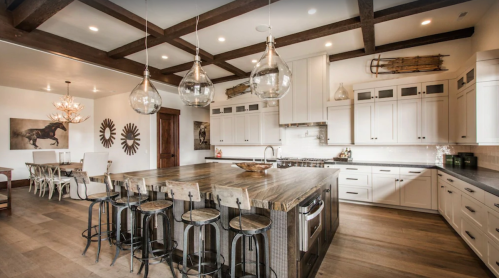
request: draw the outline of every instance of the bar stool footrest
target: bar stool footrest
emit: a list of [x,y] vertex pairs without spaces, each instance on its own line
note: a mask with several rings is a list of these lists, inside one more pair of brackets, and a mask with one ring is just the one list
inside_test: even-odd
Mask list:
[[[101,231],[101,236],[104,235],[106,235],[106,237],[102,237],[101,240],[102,241],[110,240],[113,239],[113,235],[112,237],[113,232],[112,230],[108,231],[107,230],[105,231]],[[100,240],[96,239],[92,239],[95,237],[98,237],[99,235],[97,229],[95,233],[90,235],[91,242],[97,242]],[[82,237],[88,240],[89,238],[88,233],[88,229],[85,229],[82,233]],[[91,229],[96,229],[100,226],[98,224],[93,226],[92,225]],[[102,223],[101,225],[102,227],[107,226],[107,223]]]
[[[142,258],[142,256],[139,256],[134,253],[138,250],[142,250],[136,247],[133,251],[133,257],[138,260],[142,262],[146,262],[150,265],[161,263],[165,257],[172,256],[178,245],[176,241],[172,241],[173,246],[172,248],[165,251],[165,249],[153,249],[151,253],[150,254],[151,256],[147,258]],[[151,243],[159,242],[156,240],[154,241],[149,242]],[[149,262],[150,260],[155,261],[153,262]]]
[[[200,263],[203,270],[206,266],[212,269],[214,269],[209,272],[201,273],[201,274],[197,272],[198,270],[199,264],[191,265],[188,264],[185,268],[186,268],[186,271],[184,271],[184,267],[180,264],[180,261],[177,265],[177,269],[179,270],[180,274],[190,276],[198,276],[211,275],[221,271],[221,270],[225,263],[225,259],[223,255],[221,253],[220,256],[220,267],[217,267],[217,263],[215,259],[207,262]],[[188,260],[192,262],[191,258],[193,257],[191,256],[195,256],[200,253],[199,252],[195,252],[193,253],[187,254]],[[216,256],[217,253],[213,251],[204,251],[203,254],[213,254],[216,260]],[[192,271],[196,273],[188,273]],[[203,256],[204,259],[207,256]]]
[[[240,267],[244,264],[249,265],[256,265],[256,262],[254,261],[248,261],[244,263],[242,262],[235,264],[236,267]],[[270,269],[270,274],[271,278],[274,277],[277,278],[277,274],[275,272],[271,267]],[[257,275],[244,275],[237,278],[253,278],[257,277]],[[264,272],[265,265],[266,264],[261,262],[259,263],[261,272]],[[230,278],[231,274],[230,271],[229,271],[228,275]],[[272,275],[273,273],[273,276]]]

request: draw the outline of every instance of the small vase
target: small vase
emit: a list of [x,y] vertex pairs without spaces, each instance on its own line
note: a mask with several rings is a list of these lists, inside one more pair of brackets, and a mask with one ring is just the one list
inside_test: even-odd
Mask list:
[[337,101],[341,100],[345,100],[349,99],[348,92],[343,86],[343,83],[340,83],[339,87],[335,93],[334,95],[334,99]]

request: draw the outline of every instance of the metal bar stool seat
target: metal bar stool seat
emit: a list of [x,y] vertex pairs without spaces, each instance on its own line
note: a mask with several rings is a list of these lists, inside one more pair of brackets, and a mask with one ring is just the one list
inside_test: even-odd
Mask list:
[[[232,241],[231,248],[230,277],[235,278],[236,271],[236,267],[241,267],[242,274],[241,278],[254,277],[261,278],[260,266],[264,267],[265,278],[270,278],[271,272],[276,276],[274,271],[270,267],[270,263],[269,242],[267,233],[271,228],[272,224],[272,220],[265,216],[254,214],[249,214],[243,215],[241,210],[250,210],[251,206],[248,194],[247,188],[236,188],[213,185],[213,193],[219,206],[225,206],[239,209],[239,216],[230,220],[228,229],[223,228],[236,233]],[[246,238],[249,238],[249,250],[253,252],[253,242],[255,247],[255,261],[246,261]],[[263,244],[265,259],[265,263],[260,263],[260,253],[257,235],[261,235],[263,239]],[[237,241],[242,238],[242,261],[236,264],[237,248]],[[246,272],[246,265],[255,265],[255,275]]]
[[[173,276],[176,277],[173,265],[173,253],[177,246],[176,242],[171,239],[172,231],[169,217],[167,213],[173,206],[173,202],[168,200],[156,200],[143,203],[138,203],[137,209],[143,217],[141,255],[136,254],[137,249],[133,249],[132,256],[142,262],[138,272],[139,275],[144,268],[144,278],[148,278],[149,269],[149,265],[153,265],[166,261],[169,266]],[[159,242],[159,240],[152,240],[151,233],[154,231],[150,229],[151,221],[153,217],[156,218],[161,215],[163,222],[163,249],[153,249],[153,244]],[[132,191],[139,194],[139,200],[143,194],[148,194],[144,178],[140,178],[125,176],[125,184],[126,182],[128,192]]]
[[[82,237],[86,239],[87,243],[82,255],[85,255],[92,241],[98,243],[98,247],[96,255],[96,262],[98,262],[101,248],[101,241],[109,241],[110,247],[112,243],[111,238],[112,230],[110,229],[109,210],[109,202],[120,194],[116,192],[110,192],[108,187],[106,184],[106,193],[100,193],[89,195],[87,195],[86,189],[85,192],[86,199],[80,198],[84,200],[91,201],[89,208],[88,219],[88,228],[82,232]],[[81,171],[83,172],[74,172],[73,175],[78,187],[82,183],[87,189],[87,184],[90,184],[90,181],[87,172]],[[95,204],[99,204],[99,219],[98,224],[92,226],[92,221],[93,207]],[[102,223],[101,218],[102,214],[102,210],[105,210],[107,218],[107,223],[103,223],[107,226],[107,230],[104,233],[102,230]],[[92,229],[96,232],[92,234]]]
[[[193,276],[202,277],[216,275],[220,278],[222,277],[222,266],[225,260],[221,254],[220,234],[220,230],[217,223],[220,218],[220,211],[213,208],[205,208],[193,209],[193,202],[201,202],[201,197],[198,183],[166,181],[166,185],[171,195],[172,200],[178,200],[189,201],[190,206],[190,210],[182,214],[181,219],[175,221],[185,223],[188,226],[184,229],[183,246],[183,255],[182,268],[178,264],[178,269],[183,277]],[[206,225],[214,226],[216,238],[216,251],[206,250],[204,240],[205,229]],[[199,227],[198,252],[189,253],[189,231],[194,227]],[[198,257],[196,264],[192,259],[193,257]],[[208,259],[208,255],[215,257],[215,259]]]

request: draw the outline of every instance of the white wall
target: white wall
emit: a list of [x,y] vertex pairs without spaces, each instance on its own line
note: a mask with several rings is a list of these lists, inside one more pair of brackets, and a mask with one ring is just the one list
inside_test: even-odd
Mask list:
[[497,49],[499,48],[499,28],[498,30],[499,22],[499,1],[495,1],[497,2],[491,6],[486,13],[482,18],[475,26],[475,31],[472,37],[472,46],[473,52],[484,51],[486,50]]
[[[95,134],[94,147],[95,151],[108,151],[113,162],[110,172],[121,172],[151,169],[156,168],[157,148],[156,115],[141,115],[133,111],[129,104],[128,93],[121,94],[95,100],[95,115],[94,119],[95,129]],[[193,121],[209,121],[209,110],[198,108],[186,107],[182,102],[176,92],[176,88],[172,88],[170,92],[160,91],[163,101],[163,107],[171,108],[180,110],[180,165],[203,163],[205,157],[211,154],[211,151],[194,151],[194,144]],[[131,156],[127,155],[121,147],[121,134],[123,127],[128,123],[134,123],[139,128],[140,136],[140,146],[138,152]],[[106,118],[110,118],[115,123],[117,130],[117,137],[113,145],[108,149],[104,148],[99,140],[99,131],[101,123]]]
[[[33,150],[10,150],[10,118],[18,118],[48,120],[47,115],[56,111],[52,103],[59,100],[61,95],[57,94],[26,90],[0,86],[0,129],[2,132],[0,138],[0,167],[4,167],[13,168],[13,180],[28,178],[28,172],[25,163],[33,161],[32,156]],[[80,114],[92,117],[85,122],[78,124],[71,124],[69,128],[69,149],[65,150],[61,149],[55,150],[56,152],[63,151],[70,151],[72,160],[77,162],[82,158],[84,153],[93,151],[94,147],[94,120],[93,122],[94,101],[90,99],[74,98],[86,107]],[[0,176],[1,181],[5,180],[4,176]]]

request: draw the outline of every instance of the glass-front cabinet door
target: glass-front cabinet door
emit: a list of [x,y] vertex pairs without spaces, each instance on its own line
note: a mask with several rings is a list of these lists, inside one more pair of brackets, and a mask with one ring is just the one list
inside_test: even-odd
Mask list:
[[244,104],[236,105],[235,108],[235,113],[237,114],[247,112],[259,112],[261,108],[261,103],[252,103],[248,104]]
[[398,99],[400,100],[407,99],[416,99],[421,98],[421,83],[413,83],[415,84],[411,84],[401,85],[397,86],[398,95]]
[[445,81],[438,81],[426,82],[422,83],[422,93],[423,97],[427,98],[428,97],[433,97],[448,96],[448,80],[443,80]]
[[375,89],[365,89],[363,90],[355,90],[354,93],[354,98],[355,96],[354,102],[357,103],[365,103],[374,102]]
[[395,86],[388,86],[390,87],[386,87],[376,88],[375,91],[375,97],[374,95],[375,102],[397,100],[397,87]]

